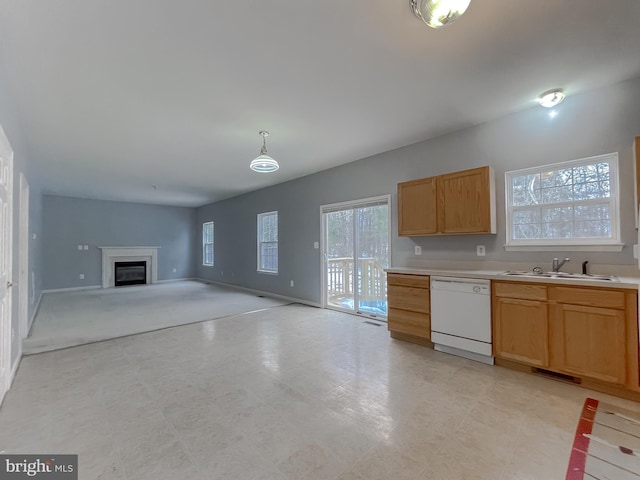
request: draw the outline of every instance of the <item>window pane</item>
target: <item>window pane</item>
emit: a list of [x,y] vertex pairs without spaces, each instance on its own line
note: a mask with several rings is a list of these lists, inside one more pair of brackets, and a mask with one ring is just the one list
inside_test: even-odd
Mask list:
[[550,243],[554,240],[581,239],[589,238],[619,240],[617,200],[617,154],[608,154],[586,160],[560,163],[552,167],[546,166],[539,169],[530,169],[514,175],[507,173],[508,183],[507,202],[512,201],[507,206],[511,220],[511,228],[507,229],[511,236],[506,240],[535,240]]
[[278,272],[278,212],[263,214],[258,214],[258,270],[273,272]]
[[513,205],[515,206],[534,205],[540,203],[540,177],[537,173],[536,175],[526,175],[514,177],[512,183]]

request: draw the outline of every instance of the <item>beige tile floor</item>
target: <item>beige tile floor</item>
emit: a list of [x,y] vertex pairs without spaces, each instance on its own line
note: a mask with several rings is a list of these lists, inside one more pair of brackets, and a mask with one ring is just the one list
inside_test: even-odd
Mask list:
[[584,399],[590,396],[637,411],[639,405],[547,379],[480,364],[388,338],[387,328],[368,325],[355,316],[292,304],[250,314],[152,332],[23,358],[14,385],[0,410],[0,451],[23,453],[79,453],[80,479],[221,479],[230,480],[341,479],[421,480],[432,479],[563,479],[574,433]]

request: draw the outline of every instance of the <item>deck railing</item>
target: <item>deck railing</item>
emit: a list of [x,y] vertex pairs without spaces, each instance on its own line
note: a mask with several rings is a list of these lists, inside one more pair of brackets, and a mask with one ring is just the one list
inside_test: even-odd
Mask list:
[[357,259],[358,269],[354,270],[354,258],[345,257],[328,259],[327,266],[328,298],[330,304],[339,304],[342,299],[354,298],[354,275],[356,279],[355,285],[359,292],[359,297],[361,301],[374,301],[386,299],[386,275],[382,266],[376,259],[370,258],[361,258]]

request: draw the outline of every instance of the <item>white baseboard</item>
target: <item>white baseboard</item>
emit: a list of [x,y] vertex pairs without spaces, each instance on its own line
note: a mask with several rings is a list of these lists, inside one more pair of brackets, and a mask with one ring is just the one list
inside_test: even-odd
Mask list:
[[9,381],[8,388],[10,389],[12,385],[19,366],[22,358],[22,343],[18,341],[18,355],[15,362],[14,361],[14,365],[12,365],[9,377]]
[[163,280],[159,280],[155,283],[157,284],[164,283],[178,282],[183,281],[189,281],[198,280],[197,278],[193,277],[188,277],[187,278],[169,279]]
[[50,293],[63,292],[78,291],[85,290],[100,289],[103,287],[100,285],[91,285],[93,286],[73,287],[67,288],[53,289],[43,290],[42,293]]
[[204,283],[214,284],[229,287],[240,290],[270,297],[288,301],[295,303],[298,303],[318,308],[322,308],[321,304],[307,300],[282,295],[271,292],[263,291],[244,287],[228,283],[211,280],[203,278],[193,278],[193,280],[198,281]]
[[27,336],[28,336],[32,327],[40,306],[43,294],[43,292],[40,292],[39,296],[35,305],[35,307],[31,316],[29,320],[27,331]]

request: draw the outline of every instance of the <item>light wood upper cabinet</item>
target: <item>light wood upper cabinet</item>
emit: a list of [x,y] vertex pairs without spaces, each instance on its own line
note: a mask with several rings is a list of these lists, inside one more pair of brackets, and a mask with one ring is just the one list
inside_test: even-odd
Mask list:
[[549,366],[548,323],[546,293],[546,286],[536,285],[494,282],[493,313],[493,333],[494,355],[498,357],[537,367],[545,368]]
[[417,236],[496,233],[494,173],[490,166],[482,167],[398,184],[399,236]]
[[424,235],[437,233],[436,197],[436,179],[433,177],[398,184],[398,222],[400,234],[408,236],[415,235]]

